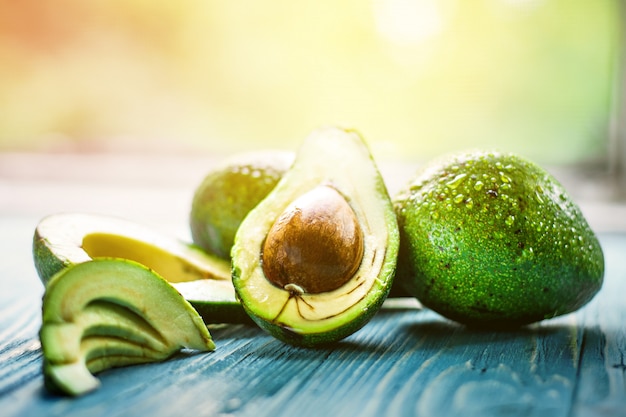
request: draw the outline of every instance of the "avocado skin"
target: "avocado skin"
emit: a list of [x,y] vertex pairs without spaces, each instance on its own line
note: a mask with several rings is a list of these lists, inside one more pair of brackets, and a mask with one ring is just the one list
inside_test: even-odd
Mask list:
[[290,151],[253,151],[248,153],[236,154],[208,173],[194,192],[189,219],[189,224],[193,242],[205,251],[230,261],[230,253],[237,230],[245,217],[274,187],[291,164],[294,156]]
[[253,325],[253,322],[243,308],[240,303],[212,301],[208,302],[198,301],[192,299],[187,300],[203,319],[206,324],[236,324]]
[[420,170],[414,180],[393,199],[400,230],[400,247],[396,284],[415,297],[425,306],[452,320],[472,326],[499,328],[517,327],[575,311],[590,301],[603,285],[604,259],[600,243],[578,207],[554,177],[535,164],[517,155],[478,151],[471,151],[446,157],[432,162]]
[[70,261],[66,259],[61,259],[54,254],[47,243],[45,238],[41,236],[39,231],[37,228],[33,234],[32,247],[34,265],[38,275],[44,284],[50,280],[55,274],[71,265]]

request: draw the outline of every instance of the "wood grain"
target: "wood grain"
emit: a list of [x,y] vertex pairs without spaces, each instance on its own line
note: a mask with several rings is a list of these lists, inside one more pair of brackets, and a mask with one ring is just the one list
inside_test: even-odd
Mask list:
[[41,373],[41,356],[38,335],[43,288],[32,265],[30,240],[37,218],[14,216],[0,217],[0,255],[0,416],[168,416],[172,415],[205,416],[382,416],[573,416],[626,416],[626,261],[626,234],[600,234],[606,258],[606,282],[601,292],[588,306],[573,314],[514,331],[494,332],[467,329],[411,304],[387,305],[365,328],[331,348],[317,349],[294,348],[275,340],[255,327],[240,325],[210,329],[218,347],[215,352],[204,354],[184,352],[165,362],[106,371],[100,375],[102,387],[92,394],[76,399],[54,396],[44,391]]

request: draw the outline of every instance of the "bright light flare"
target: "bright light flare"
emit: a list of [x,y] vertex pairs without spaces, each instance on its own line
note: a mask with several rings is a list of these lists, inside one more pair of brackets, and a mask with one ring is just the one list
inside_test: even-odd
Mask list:
[[419,43],[437,35],[442,32],[444,19],[441,9],[441,2],[434,0],[375,0],[374,5],[374,9],[375,21],[378,32],[385,38],[392,42],[400,44],[414,44]]

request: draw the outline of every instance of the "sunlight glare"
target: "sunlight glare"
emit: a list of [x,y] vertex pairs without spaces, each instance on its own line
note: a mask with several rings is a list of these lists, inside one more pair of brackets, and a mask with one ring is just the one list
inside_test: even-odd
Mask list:
[[412,44],[421,42],[437,35],[443,30],[443,17],[440,8],[440,2],[433,0],[375,0],[374,5],[375,19],[378,32],[385,38],[392,42],[402,44]]

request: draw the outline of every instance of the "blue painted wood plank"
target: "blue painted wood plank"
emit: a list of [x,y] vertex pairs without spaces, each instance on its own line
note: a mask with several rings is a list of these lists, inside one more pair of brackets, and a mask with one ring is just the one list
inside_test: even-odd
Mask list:
[[617,234],[613,235],[603,235],[602,243],[606,259],[607,270],[606,274],[607,278],[599,295],[583,312],[582,318],[585,328],[576,395],[571,416],[626,416],[626,257],[626,236]]
[[42,289],[30,259],[30,238],[35,222],[30,219],[0,219],[0,230],[12,237],[11,242],[0,241],[0,253],[5,254],[0,271],[0,414],[7,417],[35,415],[58,416],[119,416],[222,415],[260,417],[337,415],[348,416],[547,416],[626,416],[625,362],[626,284],[626,235],[600,235],[607,259],[607,282],[598,297],[577,313],[514,331],[494,332],[471,330],[443,319],[434,313],[411,306],[387,306],[365,328],[333,347],[320,349],[295,348],[279,342],[255,327],[241,325],[211,329],[218,350],[207,354],[183,353],[165,362],[111,370],[101,374],[102,387],[92,394],[74,399],[54,396],[44,391],[40,371],[41,357],[38,335]]

